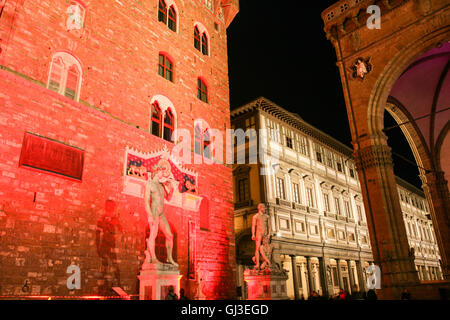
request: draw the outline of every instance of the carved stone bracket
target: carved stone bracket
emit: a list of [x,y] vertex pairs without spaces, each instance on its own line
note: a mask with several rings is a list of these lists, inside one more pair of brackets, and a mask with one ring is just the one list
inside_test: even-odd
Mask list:
[[360,170],[369,168],[374,167],[391,166],[393,165],[391,149],[388,145],[376,145],[374,146],[370,146],[360,150],[354,152],[354,156],[357,169]]

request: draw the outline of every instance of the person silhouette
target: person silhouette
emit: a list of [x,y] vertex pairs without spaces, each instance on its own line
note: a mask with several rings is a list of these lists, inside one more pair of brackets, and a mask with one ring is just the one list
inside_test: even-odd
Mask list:
[[117,286],[120,286],[120,271],[117,262],[117,258],[115,250],[116,246],[116,238],[123,230],[117,215],[116,204],[113,200],[106,200],[105,204],[105,208],[103,213],[98,220],[96,231],[96,240],[97,252],[102,261],[101,271],[104,276],[107,272],[108,266],[110,262],[114,270],[116,280],[118,281]]

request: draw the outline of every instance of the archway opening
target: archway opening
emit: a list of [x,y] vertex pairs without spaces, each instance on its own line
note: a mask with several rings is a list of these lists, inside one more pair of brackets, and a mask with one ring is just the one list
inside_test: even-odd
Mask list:
[[446,149],[449,143],[448,133],[450,118],[450,42],[443,42],[419,56],[406,67],[391,87],[382,117],[384,128],[383,131],[388,139],[388,144],[392,149],[392,156],[394,164],[394,173],[401,179],[396,179],[401,211],[405,224],[411,255],[414,255],[414,262],[421,281],[440,280],[443,276],[448,277],[449,244],[448,225],[448,211],[449,207],[447,178],[450,172],[449,162],[444,156],[450,152]]
[[401,127],[390,113],[386,110],[384,114],[384,125],[385,129],[384,131],[387,137],[387,141],[392,150],[392,156],[394,164],[394,172],[396,176],[406,181],[416,187],[422,189],[422,182],[420,178],[420,174],[419,169],[409,142],[402,131]]

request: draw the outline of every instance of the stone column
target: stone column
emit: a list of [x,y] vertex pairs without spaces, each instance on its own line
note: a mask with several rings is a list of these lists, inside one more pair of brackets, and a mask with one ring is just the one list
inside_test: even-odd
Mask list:
[[337,265],[337,269],[338,277],[339,287],[343,289],[344,288],[343,283],[342,274],[340,265],[341,259],[336,259]]
[[320,280],[322,288],[322,294],[324,297],[328,297],[329,295],[328,285],[327,272],[326,267],[325,260],[322,256],[318,258],[319,262],[319,270]]
[[437,268],[437,272],[438,280],[442,280],[443,278],[443,273],[442,275],[441,270],[439,266]]
[[364,261],[355,261],[356,263],[356,268],[358,276],[359,288],[360,292],[364,292],[367,291],[366,286],[366,284],[364,276],[365,271],[364,268]]
[[356,143],[354,155],[360,180],[369,232],[375,264],[380,267],[382,274],[382,288],[379,295],[380,299],[397,299],[401,292],[402,288],[420,284],[416,273],[413,258],[409,253],[409,245],[399,199],[390,148],[387,144],[387,138],[382,132],[380,134],[371,136],[366,135]]
[[348,271],[350,284],[350,290],[352,294],[355,289],[355,283],[354,279],[353,272],[351,264],[351,260],[347,260]]
[[433,222],[433,229],[434,227],[436,241],[439,248],[441,259],[441,266],[444,279],[450,280],[450,215],[450,209],[448,183],[445,179],[444,172],[431,172],[421,176],[423,183],[423,187],[429,206],[431,218]]
[[296,260],[296,256],[294,255],[290,255],[291,259],[292,273],[294,289],[294,299],[297,300],[299,299],[299,283],[298,285],[299,276],[297,271]]
[[422,266],[424,281],[428,281],[429,279],[429,275],[427,271],[427,269],[424,263],[424,266]]
[[306,257],[307,261],[306,265],[307,265],[308,282],[309,284],[309,292],[310,296],[312,292],[313,291],[315,290],[314,286],[314,282],[312,274],[312,268],[311,257]]

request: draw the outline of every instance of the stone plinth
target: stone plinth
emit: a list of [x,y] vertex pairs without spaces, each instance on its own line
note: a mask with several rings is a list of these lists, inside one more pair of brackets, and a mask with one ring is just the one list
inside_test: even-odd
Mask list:
[[174,291],[179,298],[180,282],[181,276],[178,267],[170,264],[156,264],[144,263],[138,277],[140,282],[139,297],[140,300],[164,300],[168,292],[168,288],[173,285]]
[[246,269],[244,272],[244,280],[247,284],[248,288],[248,296],[247,300],[288,300],[286,285],[286,281],[288,277],[285,271],[276,271],[268,269],[262,270],[254,270]]

